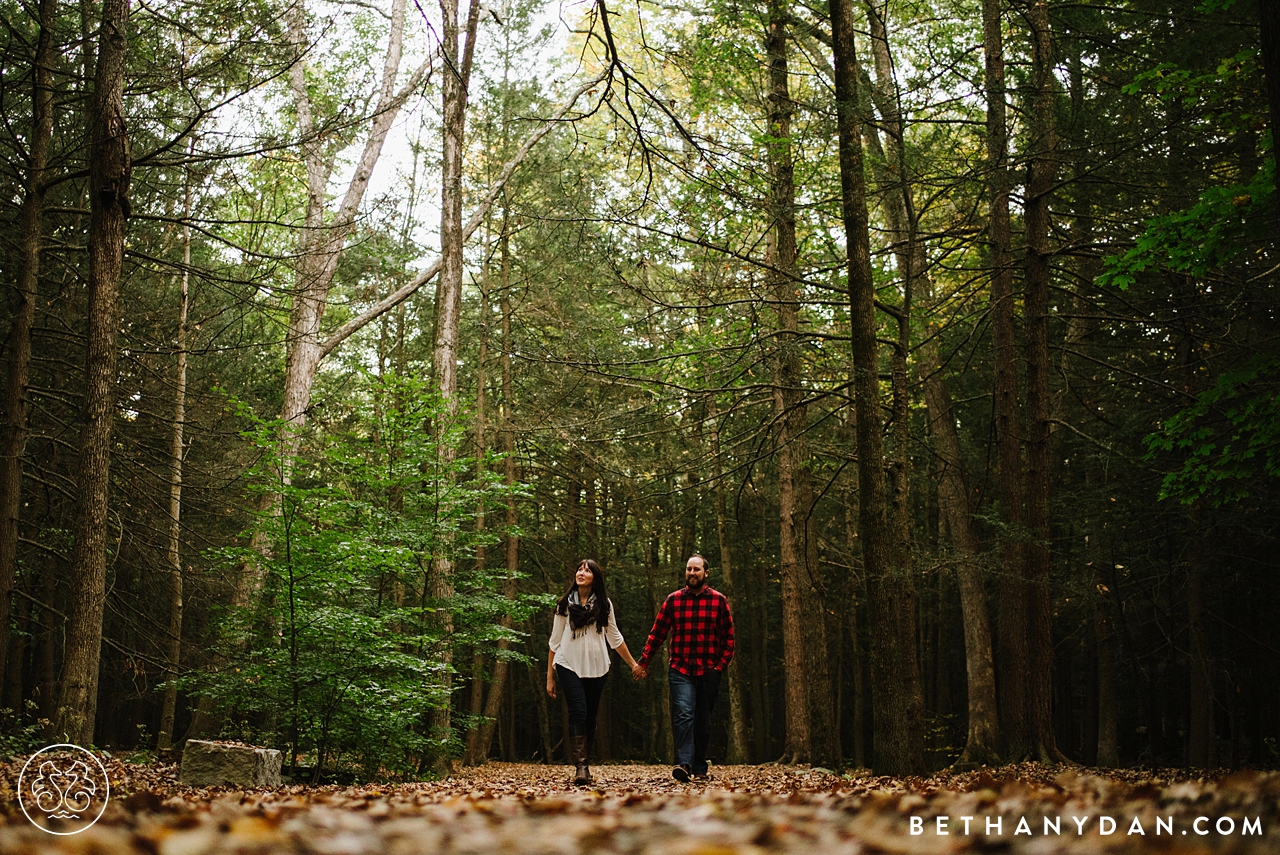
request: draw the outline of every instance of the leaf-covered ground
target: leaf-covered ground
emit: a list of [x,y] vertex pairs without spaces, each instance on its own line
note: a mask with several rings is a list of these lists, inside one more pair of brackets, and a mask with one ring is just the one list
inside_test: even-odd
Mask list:
[[597,766],[595,787],[571,788],[568,767],[501,763],[463,771],[444,781],[391,786],[289,787],[268,791],[195,790],[177,785],[175,766],[138,766],[111,760],[113,798],[101,820],[91,829],[72,837],[54,837],[29,825],[14,801],[15,767],[0,766],[0,854],[55,852],[135,852],[150,855],[291,852],[325,855],[397,855],[403,853],[546,855],[728,855],[802,853],[1013,851],[1020,853],[1173,851],[1180,852],[1280,853],[1280,773],[1247,773],[1199,778],[1180,773],[1125,772],[1113,773],[1024,765],[974,773],[902,780],[852,775],[844,777],[800,766],[716,766],[709,784],[679,784],[664,767],[635,765]]

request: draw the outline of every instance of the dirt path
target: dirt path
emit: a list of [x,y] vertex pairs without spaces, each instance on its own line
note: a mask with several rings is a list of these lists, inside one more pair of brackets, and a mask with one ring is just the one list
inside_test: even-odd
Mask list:
[[966,775],[904,780],[840,776],[801,767],[717,767],[708,785],[678,784],[663,766],[598,766],[596,786],[579,790],[568,785],[569,768],[501,763],[464,771],[446,781],[394,786],[288,787],[273,791],[196,790],[177,786],[172,767],[134,766],[112,761],[113,798],[97,825],[72,837],[55,837],[30,826],[12,801],[11,774],[0,775],[0,853],[103,852],[160,855],[290,852],[324,855],[499,855],[584,855],[591,852],[624,855],[758,855],[789,853],[947,853],[968,850],[1005,850],[1036,855],[1052,852],[1198,851],[1280,853],[1280,775],[1248,773],[1208,780],[1130,772],[1103,778],[1078,771],[1029,766]]

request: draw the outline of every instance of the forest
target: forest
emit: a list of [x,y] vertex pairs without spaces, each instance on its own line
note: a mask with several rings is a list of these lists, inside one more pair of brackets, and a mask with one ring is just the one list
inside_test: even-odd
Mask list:
[[[1207,769],[1280,767],[1280,224],[1274,134],[1280,123],[1280,7],[1272,0],[707,0],[697,3],[606,0],[239,0],[0,0],[0,254],[4,299],[0,469],[0,750],[7,756],[62,741],[166,758],[190,737],[233,739],[283,750],[286,769],[311,781],[413,779],[491,760],[562,763],[568,712],[543,690],[553,609],[585,557],[604,568],[621,633],[638,656],[658,608],[697,552],[734,611],[736,645],[711,730],[712,763],[801,764],[902,776],[1019,762]],[[672,762],[672,721],[661,655],[639,683],[615,663],[602,700],[595,750],[601,761]]]

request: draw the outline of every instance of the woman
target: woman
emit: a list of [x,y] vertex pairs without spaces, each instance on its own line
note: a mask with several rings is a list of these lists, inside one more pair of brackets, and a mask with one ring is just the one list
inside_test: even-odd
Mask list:
[[546,689],[550,697],[557,698],[556,675],[563,690],[568,708],[571,750],[576,769],[574,783],[580,786],[591,783],[588,759],[599,703],[610,664],[608,648],[614,648],[631,668],[633,677],[639,679],[642,669],[630,653],[617,626],[613,608],[606,594],[604,573],[595,560],[585,558],[577,567],[572,583],[557,604],[551,636]]

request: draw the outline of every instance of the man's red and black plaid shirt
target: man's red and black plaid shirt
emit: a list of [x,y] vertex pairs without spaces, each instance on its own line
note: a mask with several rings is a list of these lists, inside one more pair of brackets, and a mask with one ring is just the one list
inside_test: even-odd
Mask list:
[[669,665],[686,676],[699,676],[712,671],[723,671],[734,653],[734,633],[732,617],[726,596],[706,585],[695,595],[687,586],[670,594],[661,606],[639,661],[646,668],[651,656],[658,650],[670,632],[671,638]]

